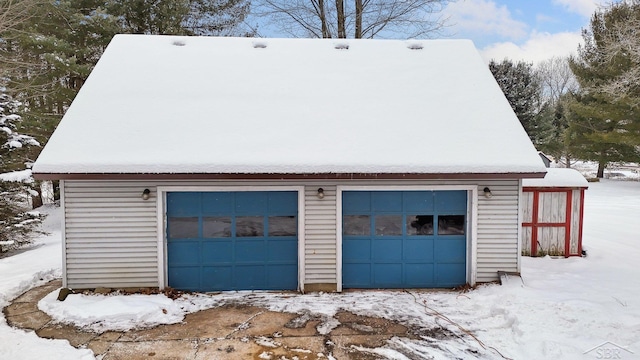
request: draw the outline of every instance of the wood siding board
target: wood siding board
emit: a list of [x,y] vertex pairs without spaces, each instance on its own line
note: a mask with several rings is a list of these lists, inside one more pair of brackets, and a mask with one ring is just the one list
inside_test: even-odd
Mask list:
[[571,256],[581,255],[579,251],[579,247],[578,245],[580,236],[581,220],[580,216],[581,202],[582,201],[581,196],[582,190],[572,190],[572,201],[571,222],[570,226],[571,228],[570,233],[569,248],[568,255]]

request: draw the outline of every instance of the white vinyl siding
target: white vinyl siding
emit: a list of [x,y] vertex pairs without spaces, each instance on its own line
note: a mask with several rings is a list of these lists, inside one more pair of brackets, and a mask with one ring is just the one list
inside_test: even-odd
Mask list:
[[[303,270],[305,284],[338,283],[337,257],[340,252],[336,249],[337,223],[336,185],[363,186],[419,186],[442,185],[473,185],[478,187],[477,240],[477,282],[497,281],[497,270],[518,271],[518,204],[519,180],[404,180],[244,181],[119,181],[66,180],[64,184],[65,226],[65,252],[67,285],[72,288],[158,286],[162,279],[157,275],[165,270],[158,268],[158,264],[164,264],[164,259],[158,259],[158,233],[156,199],[158,186],[207,187],[297,186],[305,186],[304,205],[304,234],[299,234],[304,248]],[[145,187],[151,189],[151,198],[145,201],[140,198]],[[483,187],[489,187],[493,195],[490,199],[484,197]],[[324,199],[319,199],[316,194],[319,187],[324,189]]]
[[67,286],[71,288],[116,287],[153,287],[158,285],[157,256],[156,197],[145,201],[141,199],[142,188],[131,183],[99,182],[82,182],[64,181],[65,236],[65,248]]
[[[477,282],[485,282],[497,280],[497,271],[503,271],[514,272],[518,271],[518,237],[520,224],[518,219],[519,197],[519,186],[518,180],[506,180],[502,181],[487,181],[481,182],[478,191],[477,252]],[[485,198],[483,191],[484,187],[490,187],[492,198]]]
[[[307,186],[305,192],[305,283],[309,284],[320,283],[336,283],[336,258],[337,260],[336,237],[337,216],[336,209],[336,186],[323,185],[323,186]],[[320,200],[317,196],[317,190],[321,187],[324,189],[324,198]]]

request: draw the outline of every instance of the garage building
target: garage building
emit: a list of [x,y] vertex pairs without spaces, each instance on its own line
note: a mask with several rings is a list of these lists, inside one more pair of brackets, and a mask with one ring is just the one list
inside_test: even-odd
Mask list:
[[113,39],[33,167],[37,179],[60,179],[64,215],[64,286],[76,289],[102,287],[169,287],[194,291],[254,290],[342,291],[347,288],[445,288],[496,280],[498,271],[520,271],[522,178],[543,178],[545,167],[487,67],[470,40],[394,41],[390,40],[274,39],[118,35]]

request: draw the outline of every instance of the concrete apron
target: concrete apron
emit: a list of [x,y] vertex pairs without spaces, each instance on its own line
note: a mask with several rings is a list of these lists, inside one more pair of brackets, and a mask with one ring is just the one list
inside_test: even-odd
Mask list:
[[326,359],[330,355],[337,359],[380,359],[365,349],[383,346],[387,340],[395,336],[416,339],[420,336],[404,326],[385,319],[360,316],[347,312],[338,313],[333,317],[341,324],[325,335],[319,334],[316,328],[322,321],[310,314],[298,314],[274,312],[259,307],[240,305],[227,305],[187,315],[182,323],[156,326],[152,328],[122,332],[110,331],[100,334],[67,325],[54,322],[49,316],[38,309],[37,304],[43,297],[61,287],[60,279],[30,290],[17,298],[3,310],[8,324],[14,327],[35,331],[38,336],[50,339],[66,339],[74,347],[91,349],[95,355],[104,360],[115,359],[320,359]]

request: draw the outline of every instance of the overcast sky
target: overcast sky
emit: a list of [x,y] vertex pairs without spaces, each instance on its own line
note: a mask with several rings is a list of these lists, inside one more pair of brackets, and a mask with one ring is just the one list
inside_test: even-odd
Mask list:
[[471,38],[487,62],[492,59],[501,60],[505,58],[537,63],[553,56],[565,56],[576,53],[576,49],[581,42],[581,28],[588,28],[590,17],[598,7],[609,2],[608,0],[459,0],[448,5],[444,15],[449,17],[449,27],[447,31],[452,38]]

